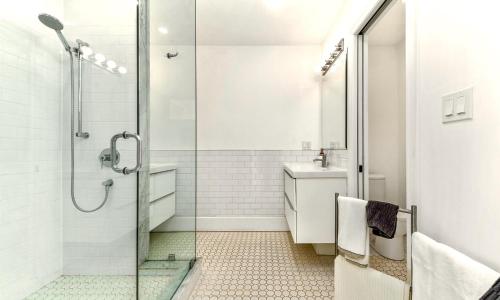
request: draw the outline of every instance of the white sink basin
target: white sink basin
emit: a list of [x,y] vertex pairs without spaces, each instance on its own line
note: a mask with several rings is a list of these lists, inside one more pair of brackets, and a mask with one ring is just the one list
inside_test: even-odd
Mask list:
[[291,163],[284,163],[284,168],[287,173],[294,178],[347,178],[347,171],[348,170],[332,166],[324,168],[311,162],[293,162]]

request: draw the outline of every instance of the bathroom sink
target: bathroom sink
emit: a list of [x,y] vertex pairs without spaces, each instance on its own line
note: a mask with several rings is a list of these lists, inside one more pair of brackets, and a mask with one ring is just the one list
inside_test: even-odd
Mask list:
[[290,163],[284,163],[284,169],[291,177],[296,178],[347,178],[347,170],[339,167],[331,166],[324,168],[312,162],[294,162]]

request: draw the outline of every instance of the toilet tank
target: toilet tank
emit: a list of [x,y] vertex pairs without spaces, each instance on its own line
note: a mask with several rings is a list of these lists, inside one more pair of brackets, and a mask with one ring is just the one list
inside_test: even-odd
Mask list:
[[385,196],[385,176],[381,174],[369,174],[369,200],[380,201],[386,201]]

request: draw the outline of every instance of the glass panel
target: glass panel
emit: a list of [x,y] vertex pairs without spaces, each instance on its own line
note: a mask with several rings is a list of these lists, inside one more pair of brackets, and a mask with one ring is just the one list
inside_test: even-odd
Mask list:
[[[137,2],[118,0],[29,0],[25,1],[3,1],[0,10],[0,166],[1,170],[0,229],[0,291],[4,299],[101,298],[130,299],[136,296],[136,173],[126,175],[113,171],[99,160],[100,151],[110,147],[110,140],[113,135],[124,131],[137,132],[136,21]],[[136,159],[136,146],[133,139],[119,139],[117,146],[120,155],[120,166],[134,166]],[[65,51],[66,41],[73,52]],[[83,48],[84,42],[89,44],[90,48]],[[40,13],[50,14],[39,18]]]
[[148,298],[147,285],[149,276],[170,275],[170,281],[164,293],[156,299],[170,299],[188,272],[196,256],[195,210],[196,193],[195,189],[196,179],[196,92],[195,45],[195,0],[150,0],[149,5],[149,40],[150,114],[150,152],[151,156],[149,202],[143,205],[149,206],[150,217],[148,221],[150,229],[148,247],[144,247],[142,251],[147,251],[144,262],[140,262],[139,271],[139,291],[141,298]]

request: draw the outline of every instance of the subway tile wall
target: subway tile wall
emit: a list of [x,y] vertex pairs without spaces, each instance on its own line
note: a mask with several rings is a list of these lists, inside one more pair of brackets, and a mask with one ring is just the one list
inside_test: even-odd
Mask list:
[[[80,212],[73,206],[70,195],[70,142],[69,123],[70,109],[68,59],[64,59],[64,112],[63,203],[64,234],[63,239],[63,271],[65,275],[135,275],[136,249],[136,174],[124,175],[113,171],[107,167],[102,167],[98,158],[102,150],[109,147],[110,140],[113,135],[124,131],[137,132],[136,37],[136,8],[132,1],[125,3],[118,9],[110,7],[113,1],[118,5],[117,0],[108,0],[100,2],[96,0],[87,1],[83,6],[82,1],[68,0],[65,3],[65,19],[73,21],[65,29],[65,35],[72,40],[80,39],[89,43],[94,51],[103,54],[128,70],[127,74],[123,75],[112,74],[89,63],[84,63],[83,82],[83,129],[91,134],[88,139],[75,138],[75,197],[81,207],[88,209],[96,207],[102,202],[105,193],[102,181],[113,178],[114,183],[110,192],[108,202],[99,211],[91,213]],[[121,155],[120,167],[135,165],[135,142],[120,140],[116,146]]]
[[62,272],[61,163],[61,60],[61,45],[54,34],[40,27],[35,13],[25,19],[20,15],[12,21],[2,18],[0,12],[0,299],[21,299],[59,276]]
[[[199,150],[197,154],[197,216],[202,217],[233,216],[280,216],[284,214],[283,199],[283,162],[308,162],[317,157],[318,151],[286,150]],[[151,152],[151,160],[158,163],[165,162],[176,163],[178,167],[176,202],[176,216],[193,216],[194,206],[194,186],[195,182],[194,169],[194,151],[162,151],[156,150]],[[335,151],[330,163],[342,167],[347,167],[347,156],[346,151]]]

